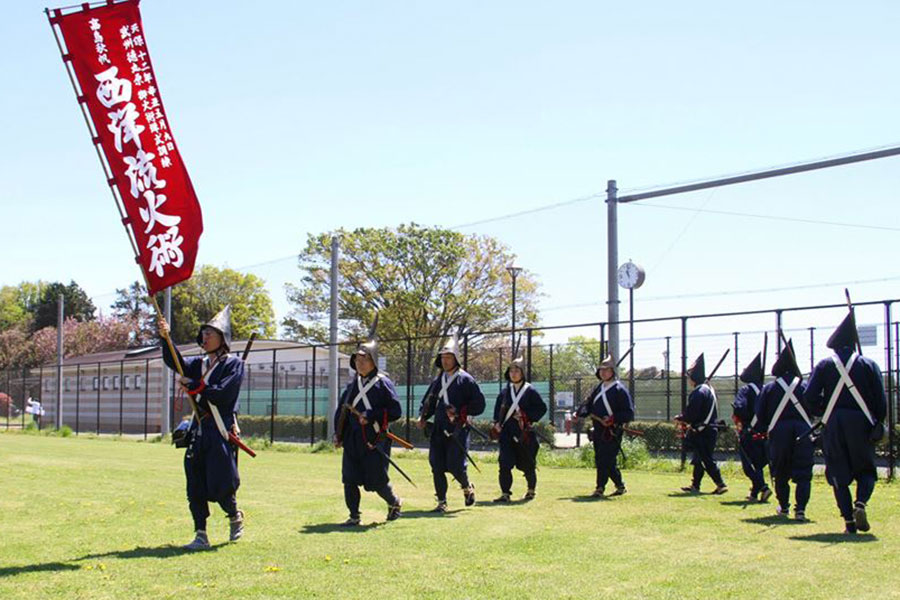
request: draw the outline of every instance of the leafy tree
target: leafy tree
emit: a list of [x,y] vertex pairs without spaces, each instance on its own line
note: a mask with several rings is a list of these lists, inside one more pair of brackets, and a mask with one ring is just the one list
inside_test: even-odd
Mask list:
[[32,331],[37,331],[48,326],[53,326],[57,325],[58,305],[58,297],[61,293],[64,298],[64,318],[73,318],[79,321],[88,321],[94,319],[95,307],[91,300],[84,291],[73,281],[67,286],[59,282],[43,285],[36,303],[32,311],[34,318],[32,325]]
[[273,338],[276,332],[274,313],[271,300],[263,280],[252,274],[244,274],[229,268],[219,269],[210,265],[204,265],[196,269],[192,278],[173,288],[172,310],[173,314],[172,332],[174,340],[180,344],[194,341],[199,327],[210,319],[229,303],[232,307],[232,319],[233,335],[235,339],[247,339],[254,330],[263,338]]
[[[506,269],[515,257],[502,243],[488,236],[467,235],[451,230],[425,227],[412,223],[395,228],[360,228],[353,231],[340,230],[308,236],[306,247],[297,260],[302,274],[298,285],[287,285],[287,292],[294,309],[282,323],[289,337],[305,341],[326,342],[330,291],[331,238],[337,234],[341,239],[339,308],[339,327],[343,338],[363,337],[376,312],[379,316],[378,335],[382,338],[413,338],[414,369],[419,376],[430,371],[430,363],[445,338],[464,325],[470,330],[490,330],[509,326],[512,281]],[[517,326],[532,326],[538,318],[535,307],[537,285],[526,270],[517,278]],[[405,347],[394,349],[397,354],[405,353]]]
[[20,292],[18,287],[10,286],[3,286],[0,290],[0,331],[4,331],[14,327],[21,328],[27,328],[30,318],[30,314],[22,300]]
[[[136,280],[128,288],[116,290],[117,297],[112,306],[113,314],[120,319],[127,320],[135,324],[135,328],[128,344],[132,346],[140,346],[154,340],[157,335],[157,329],[155,311],[148,299],[144,286]],[[157,293],[157,302],[162,306],[164,293]]]

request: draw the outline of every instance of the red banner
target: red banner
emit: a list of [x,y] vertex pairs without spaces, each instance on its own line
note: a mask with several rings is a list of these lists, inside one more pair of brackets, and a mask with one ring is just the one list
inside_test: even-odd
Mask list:
[[62,14],[60,10],[51,10],[51,25],[58,24],[64,40],[67,53],[62,57],[72,65],[81,93],[79,101],[86,104],[97,135],[93,141],[100,147],[112,174],[110,185],[116,188],[122,201],[138,252],[138,261],[145,274],[151,294],[189,278],[193,271],[200,236],[203,229],[201,211],[191,181],[176,145],[162,101],[146,42],[139,10],[139,0],[129,1],[90,8],[86,5],[75,13]]

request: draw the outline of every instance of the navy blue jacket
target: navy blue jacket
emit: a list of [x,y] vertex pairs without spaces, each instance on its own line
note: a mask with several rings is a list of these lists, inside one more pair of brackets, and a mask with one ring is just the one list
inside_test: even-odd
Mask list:
[[709,420],[708,424],[713,424],[718,420],[717,405],[716,400],[711,389],[708,384],[702,384],[692,390],[689,396],[681,419],[686,422],[696,430],[701,428],[706,423],[706,418],[709,413],[711,405],[713,405],[712,414]]
[[746,384],[739,389],[735,397],[733,404],[734,415],[740,420],[745,429],[749,428],[754,416],[755,416],[760,390],[758,386],[754,390],[754,384]]
[[615,380],[606,390],[606,397],[612,411],[612,415],[609,414],[599,394],[604,384],[600,383],[592,390],[589,397],[590,402],[579,407],[575,414],[580,417],[588,417],[590,413],[600,417],[612,416],[615,424],[624,424],[634,420],[635,410],[633,401],[627,388],[619,380]]
[[[493,421],[502,424],[501,431],[501,440],[517,438],[522,441],[522,432],[515,414],[503,423],[512,402],[512,383],[503,388],[497,397],[493,413]],[[547,413],[547,407],[541,396],[533,386],[529,385],[519,402],[518,407],[525,417],[527,423],[533,423],[538,421]]]
[[[193,380],[187,387],[191,390],[202,389],[199,395],[194,397],[202,411],[209,412],[209,405],[213,403],[219,410],[226,429],[230,429],[234,422],[234,415],[239,412],[239,395],[244,373],[244,365],[239,357],[229,354],[220,359],[209,375],[207,384],[202,383],[203,374],[210,367],[206,355],[194,357],[184,358],[176,348],[177,358],[181,362],[184,375]],[[162,344],[164,362],[170,369],[176,370],[175,363],[167,343]],[[196,421],[192,427],[196,428]]]
[[474,378],[468,373],[459,368],[457,376],[449,386],[447,394],[450,404],[454,407],[457,417],[456,423],[452,423],[447,419],[446,408],[440,396],[443,376],[447,375],[443,372],[432,381],[421,403],[420,416],[426,420],[433,415],[435,424],[432,439],[440,432],[446,431],[450,432],[455,429],[460,417],[477,416],[484,412],[486,405],[484,395]]
[[[768,383],[763,387],[757,405],[756,412],[757,422],[754,429],[759,432],[766,433],[778,407],[784,396],[785,392],[776,380]],[[776,427],[791,421],[799,421],[808,427],[808,425],[792,402],[788,400],[778,420]],[[793,392],[811,420],[812,414],[809,406],[804,400],[804,394],[807,386],[801,381]],[[796,377],[791,375],[778,378],[790,387]]]
[[[874,361],[864,356],[859,356],[849,371],[849,376],[857,388],[876,422],[883,422],[886,415],[887,407],[881,370]],[[824,413],[831,395],[841,378],[830,357],[819,362],[814,369],[806,386],[805,399],[819,414]],[[844,386],[838,397],[834,411],[841,409],[862,412],[849,390]],[[841,348],[836,351],[837,356],[845,365],[853,352],[852,348]]]

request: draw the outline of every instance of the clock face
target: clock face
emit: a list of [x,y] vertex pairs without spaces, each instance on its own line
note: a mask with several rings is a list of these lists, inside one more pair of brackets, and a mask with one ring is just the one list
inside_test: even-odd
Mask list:
[[643,283],[644,277],[644,272],[639,266],[630,261],[621,265],[617,273],[617,279],[620,286],[627,289],[631,289],[639,287]]

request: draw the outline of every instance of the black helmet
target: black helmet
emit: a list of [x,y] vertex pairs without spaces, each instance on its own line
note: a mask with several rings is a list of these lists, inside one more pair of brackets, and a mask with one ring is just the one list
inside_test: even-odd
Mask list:
[[704,383],[706,381],[705,366],[705,360],[704,355],[702,352],[699,356],[689,368],[686,375],[694,382],[698,384]]

